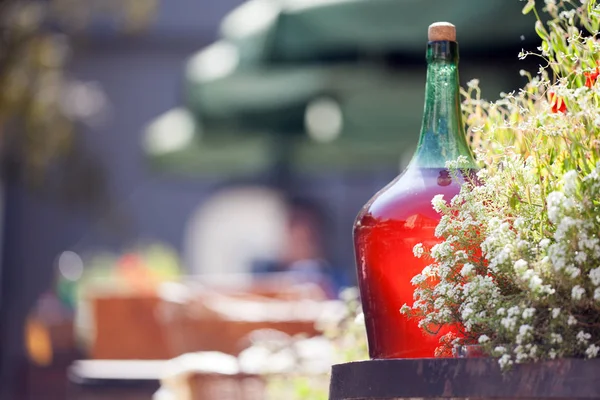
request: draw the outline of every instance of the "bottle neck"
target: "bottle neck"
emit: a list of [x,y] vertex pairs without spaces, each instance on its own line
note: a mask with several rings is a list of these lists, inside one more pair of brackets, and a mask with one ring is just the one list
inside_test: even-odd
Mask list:
[[428,43],[427,50],[427,64],[428,62],[424,112],[419,141],[415,156],[411,164],[423,168],[444,168],[447,161],[455,160],[460,156],[466,156],[471,168],[475,168],[475,161],[466,140],[460,103],[458,64],[458,43],[449,41],[436,41]]

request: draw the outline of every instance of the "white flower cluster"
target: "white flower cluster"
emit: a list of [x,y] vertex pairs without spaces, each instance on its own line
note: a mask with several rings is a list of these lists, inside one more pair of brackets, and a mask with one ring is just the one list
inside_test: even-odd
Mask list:
[[[403,313],[416,318],[425,330],[436,333],[440,325],[453,325],[462,344],[479,344],[506,368],[516,363],[561,357],[598,357],[600,353],[600,103],[600,62],[597,57],[600,52],[600,4],[585,1],[569,2],[545,0],[545,11],[551,16],[548,24],[539,19],[535,28],[542,41],[537,53],[548,61],[536,74],[520,71],[529,81],[521,90],[501,94],[497,102],[488,102],[482,99],[477,81],[471,81],[464,90],[463,110],[470,140],[482,168],[475,179],[464,184],[460,194],[451,199],[436,196],[432,201],[433,209],[442,216],[435,232],[441,242],[431,248],[419,244],[414,250],[415,256],[432,258],[433,262],[414,278],[414,303],[401,308]],[[461,158],[447,163],[446,168],[456,172],[465,170],[466,160]],[[531,11],[536,4],[529,0],[524,12]],[[522,51],[520,58],[534,53]],[[450,345],[455,342],[447,340],[441,344]]]
[[[600,328],[582,329],[590,324],[600,325],[600,188],[600,163],[585,175],[572,170],[564,173],[555,190],[544,197],[540,188],[536,163],[508,152],[501,161],[503,167],[492,175],[485,168],[478,173],[478,184],[465,184],[460,194],[447,203],[440,195],[433,199],[433,205],[443,216],[436,232],[443,241],[427,250],[422,244],[415,246],[414,254],[419,257],[428,252],[435,262],[413,278],[415,303],[402,308],[402,313],[420,317],[419,325],[425,329],[447,324],[458,325],[462,331],[463,341],[483,345],[505,367],[526,361],[563,356],[597,357],[600,349]],[[438,283],[432,286],[432,275]]]

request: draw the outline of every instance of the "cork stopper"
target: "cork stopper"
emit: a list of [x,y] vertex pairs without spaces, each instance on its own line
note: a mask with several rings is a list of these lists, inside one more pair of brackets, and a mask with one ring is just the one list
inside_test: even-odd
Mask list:
[[428,31],[428,41],[456,41],[456,29],[454,25],[448,22],[437,22],[430,25]]

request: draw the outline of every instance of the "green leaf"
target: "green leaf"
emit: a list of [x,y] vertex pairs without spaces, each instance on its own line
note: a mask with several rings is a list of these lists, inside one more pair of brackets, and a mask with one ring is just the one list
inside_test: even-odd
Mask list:
[[590,15],[592,15],[595,11],[596,0],[590,0],[587,5],[587,13]]
[[532,11],[535,6],[535,0],[529,0],[522,10],[522,13],[525,15]]
[[543,51],[547,53],[548,51],[549,53],[549,45],[547,41],[543,41],[542,43],[542,47]]
[[519,199],[517,193],[513,193],[509,200],[509,204],[512,209],[516,209],[519,202]]
[[537,33],[540,38],[546,40],[548,37],[548,35],[546,31],[542,22],[540,21],[536,21],[535,28],[536,33]]

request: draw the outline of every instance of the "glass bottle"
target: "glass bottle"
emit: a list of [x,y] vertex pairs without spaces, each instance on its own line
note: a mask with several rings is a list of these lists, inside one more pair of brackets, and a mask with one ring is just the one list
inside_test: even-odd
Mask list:
[[427,76],[424,112],[418,147],[407,169],[369,200],[358,215],[354,227],[355,252],[359,285],[366,324],[370,358],[410,358],[433,357],[435,349],[439,346],[439,337],[445,332],[440,332],[436,335],[427,335],[418,325],[418,321],[406,317],[398,312],[404,304],[412,305],[414,288],[411,283],[412,277],[421,272],[428,262],[425,258],[415,258],[412,247],[421,242],[428,247],[441,241],[433,235],[440,217],[432,208],[431,199],[441,193],[448,202],[459,191],[465,175],[457,177],[445,168],[446,162],[465,155],[470,166],[463,170],[464,174],[475,168],[475,161],[466,140],[460,106],[458,64],[458,47],[454,25],[447,23],[437,23],[429,26],[429,41],[427,45]]

